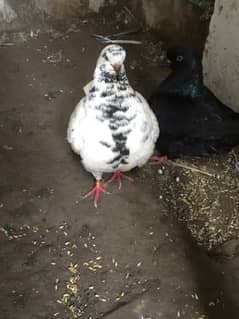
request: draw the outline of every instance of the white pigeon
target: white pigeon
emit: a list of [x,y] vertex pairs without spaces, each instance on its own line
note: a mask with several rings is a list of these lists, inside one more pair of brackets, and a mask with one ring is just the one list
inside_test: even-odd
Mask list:
[[93,175],[96,180],[96,184],[84,197],[94,196],[94,204],[96,208],[100,192],[107,193],[102,180],[103,173],[114,173],[110,180],[117,179],[121,188],[121,177],[129,178],[121,172],[129,171],[134,168],[143,166],[151,156],[154,150],[154,147],[159,135],[159,129],[157,120],[143,96],[134,90],[129,84],[123,64],[126,56],[125,50],[120,45],[108,45],[101,52],[95,68],[93,81],[89,84],[85,90],[86,94],[80,101],[73,112],[70,118],[67,134],[67,139],[71,146],[74,152],[81,156],[83,167]]

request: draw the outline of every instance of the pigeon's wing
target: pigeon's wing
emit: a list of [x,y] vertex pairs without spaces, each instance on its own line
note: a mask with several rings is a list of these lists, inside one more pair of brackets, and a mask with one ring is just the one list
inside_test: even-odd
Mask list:
[[159,135],[159,128],[157,120],[154,114],[149,107],[146,101],[140,94],[136,92],[136,96],[132,97],[132,101],[128,101],[131,105],[132,115],[133,119],[129,125],[129,132],[127,140],[127,146],[130,151],[128,161],[129,163],[139,167],[144,165],[153,153],[155,145]]
[[161,82],[158,88],[156,89],[154,94],[157,96],[157,94],[169,94],[172,96],[176,96],[193,99],[202,96],[203,92],[203,82],[202,77],[190,70],[183,70],[185,71],[180,73],[178,72],[174,72],[169,75],[165,80]]
[[88,105],[88,100],[85,96],[78,104],[72,114],[69,122],[67,134],[67,139],[75,153],[81,156],[83,165],[87,171],[91,172],[95,177],[95,173],[112,171],[111,165],[107,164],[114,158],[115,155],[112,151],[115,145],[114,141],[113,141],[111,132],[108,125],[108,122],[98,118],[95,109]]
[[149,106],[148,103],[144,97],[138,92],[136,92],[136,95],[139,100],[140,101],[144,112],[146,116],[146,118],[148,122],[148,129],[146,133],[146,134],[150,134],[151,137],[153,142],[156,143],[157,139],[158,139],[160,130],[159,129],[159,124],[155,115]]
[[83,148],[84,142],[83,130],[80,129],[83,124],[86,117],[87,110],[86,109],[86,97],[85,97],[80,100],[80,101],[75,108],[72,114],[71,115],[67,131],[67,140],[69,144],[71,144],[72,150],[78,154],[80,154],[81,149]]

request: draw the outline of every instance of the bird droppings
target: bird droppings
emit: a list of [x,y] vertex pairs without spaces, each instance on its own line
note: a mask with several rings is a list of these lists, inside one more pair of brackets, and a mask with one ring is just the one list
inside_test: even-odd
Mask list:
[[11,146],[7,145],[3,145],[2,147],[4,150],[11,151],[15,149]]
[[49,101],[53,101],[52,100],[57,98],[60,95],[64,93],[65,92],[61,89],[55,89],[57,90],[52,90],[47,93],[44,94],[45,99]]
[[43,63],[49,62],[50,63],[58,63],[62,62],[63,56],[62,52],[61,50],[57,52],[52,54],[52,55],[47,56],[46,60],[42,60]]

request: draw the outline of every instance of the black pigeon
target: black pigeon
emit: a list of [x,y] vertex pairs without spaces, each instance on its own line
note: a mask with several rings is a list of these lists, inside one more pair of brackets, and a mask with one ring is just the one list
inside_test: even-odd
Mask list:
[[149,101],[151,107],[155,113],[159,123],[160,129],[160,136],[157,142],[157,148],[160,153],[170,158],[177,158],[191,156],[206,156],[212,153],[220,153],[229,151],[231,148],[239,144],[239,115],[223,104],[216,98],[210,90],[203,85],[203,78],[201,57],[194,49],[185,47],[172,47],[167,52],[167,57],[170,62],[171,73],[156,89],[152,94]]

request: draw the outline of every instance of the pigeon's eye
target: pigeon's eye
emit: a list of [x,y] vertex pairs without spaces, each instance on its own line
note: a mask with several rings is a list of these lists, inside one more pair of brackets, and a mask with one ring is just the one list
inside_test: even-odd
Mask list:
[[184,60],[183,56],[179,55],[178,57],[177,55],[176,61],[178,62],[182,62]]

